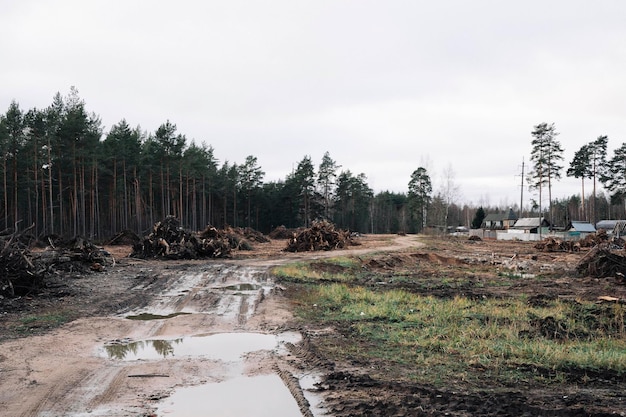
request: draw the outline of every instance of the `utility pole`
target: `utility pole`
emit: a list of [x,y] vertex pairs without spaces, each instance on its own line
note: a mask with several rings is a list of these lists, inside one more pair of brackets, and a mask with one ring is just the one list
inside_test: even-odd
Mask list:
[[521,184],[520,189],[521,193],[520,198],[520,205],[518,218],[522,218],[523,210],[523,201],[524,181],[524,166],[525,168],[524,160],[524,156],[523,159],[522,163],[521,180]]

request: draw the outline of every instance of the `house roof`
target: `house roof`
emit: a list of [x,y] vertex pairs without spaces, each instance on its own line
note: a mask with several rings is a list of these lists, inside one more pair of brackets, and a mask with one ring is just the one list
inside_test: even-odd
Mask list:
[[599,229],[613,230],[617,224],[621,222],[623,223],[626,221],[622,220],[602,220],[596,223],[596,228]]
[[529,228],[533,228],[543,226],[548,226],[549,222],[542,217],[541,218],[537,217],[531,218],[521,218],[515,223],[514,228],[523,228],[521,229]]
[[596,232],[595,228],[592,224],[588,222],[576,221],[572,221],[567,229],[571,231],[572,230],[580,232],[591,233]]

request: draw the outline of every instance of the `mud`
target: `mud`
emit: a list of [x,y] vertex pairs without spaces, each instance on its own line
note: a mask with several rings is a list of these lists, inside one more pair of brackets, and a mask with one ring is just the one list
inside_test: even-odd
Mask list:
[[[363,256],[363,269],[377,274],[364,274],[362,285],[382,285],[440,296],[499,297],[512,290],[528,293],[530,303],[541,303],[554,297],[572,300],[596,298],[608,294],[626,299],[626,288],[615,286],[610,278],[594,279],[569,275],[581,255],[536,253],[529,244],[479,242],[474,244],[457,240],[432,248],[407,235],[366,237],[357,249],[324,253],[284,253],[282,240],[262,244],[232,260],[148,262],[126,257],[128,248],[106,248],[116,256],[117,266],[101,273],[56,277],[39,296],[0,301],[0,415],[5,416],[149,416],[218,414],[225,410],[243,415],[266,412],[274,416],[446,416],[593,416],[626,415],[623,377],[607,372],[575,376],[565,384],[548,389],[527,384],[514,387],[436,387],[408,382],[400,369],[385,369],[385,363],[356,363],[348,358],[330,358],[319,353],[315,342],[320,338],[335,338],[338,343],[351,343],[340,335],[341,329],[304,326],[293,319],[289,295],[294,290],[288,283],[277,285],[269,271],[273,265],[300,260],[317,260],[319,268],[343,268],[322,262],[325,257],[341,255]],[[539,273],[555,276],[549,284],[525,278],[512,287],[484,286],[487,280]],[[568,333],[559,322],[537,321],[536,331],[567,337],[585,337]],[[551,369],[535,369],[549,376]],[[449,283],[441,285],[443,275]]]

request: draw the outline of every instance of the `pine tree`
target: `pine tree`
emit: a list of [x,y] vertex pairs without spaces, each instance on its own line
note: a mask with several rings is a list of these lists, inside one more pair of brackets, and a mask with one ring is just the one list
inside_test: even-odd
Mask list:
[[[529,176],[530,189],[539,189],[539,201],[540,211],[542,211],[542,192],[544,186],[548,186],[549,212],[552,217],[552,187],[553,181],[560,179],[563,166],[559,165],[563,158],[563,150],[560,143],[556,138],[558,134],[553,123],[549,125],[545,122],[535,126],[531,134],[533,138],[532,142],[531,161],[533,164],[533,169]],[[544,215],[541,212],[540,216]]]
[[477,210],[471,224],[471,228],[474,229],[479,229],[481,226],[486,216],[486,214],[482,206],[480,206]]
[[417,227],[418,232],[422,231],[426,226],[427,222],[427,215],[428,207],[432,200],[432,185],[430,177],[425,168],[419,166],[412,174],[408,186],[408,200],[412,215],[418,220]]

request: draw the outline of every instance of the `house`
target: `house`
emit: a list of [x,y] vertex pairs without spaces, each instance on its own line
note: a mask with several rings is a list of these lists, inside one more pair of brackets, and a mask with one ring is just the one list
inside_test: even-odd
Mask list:
[[596,229],[598,230],[603,229],[607,231],[612,231],[616,225],[618,221],[619,220],[601,220],[596,223]]
[[541,217],[535,217],[531,218],[519,218],[511,228],[513,232],[514,231],[520,233],[547,233],[550,226],[550,224],[545,218]]
[[566,232],[571,236],[583,236],[590,234],[596,233],[596,229],[592,224],[588,222],[576,221],[571,221],[565,229]]
[[507,213],[491,213],[486,216],[483,222],[482,229],[498,230],[506,230],[513,226],[517,220],[517,216],[511,208]]

